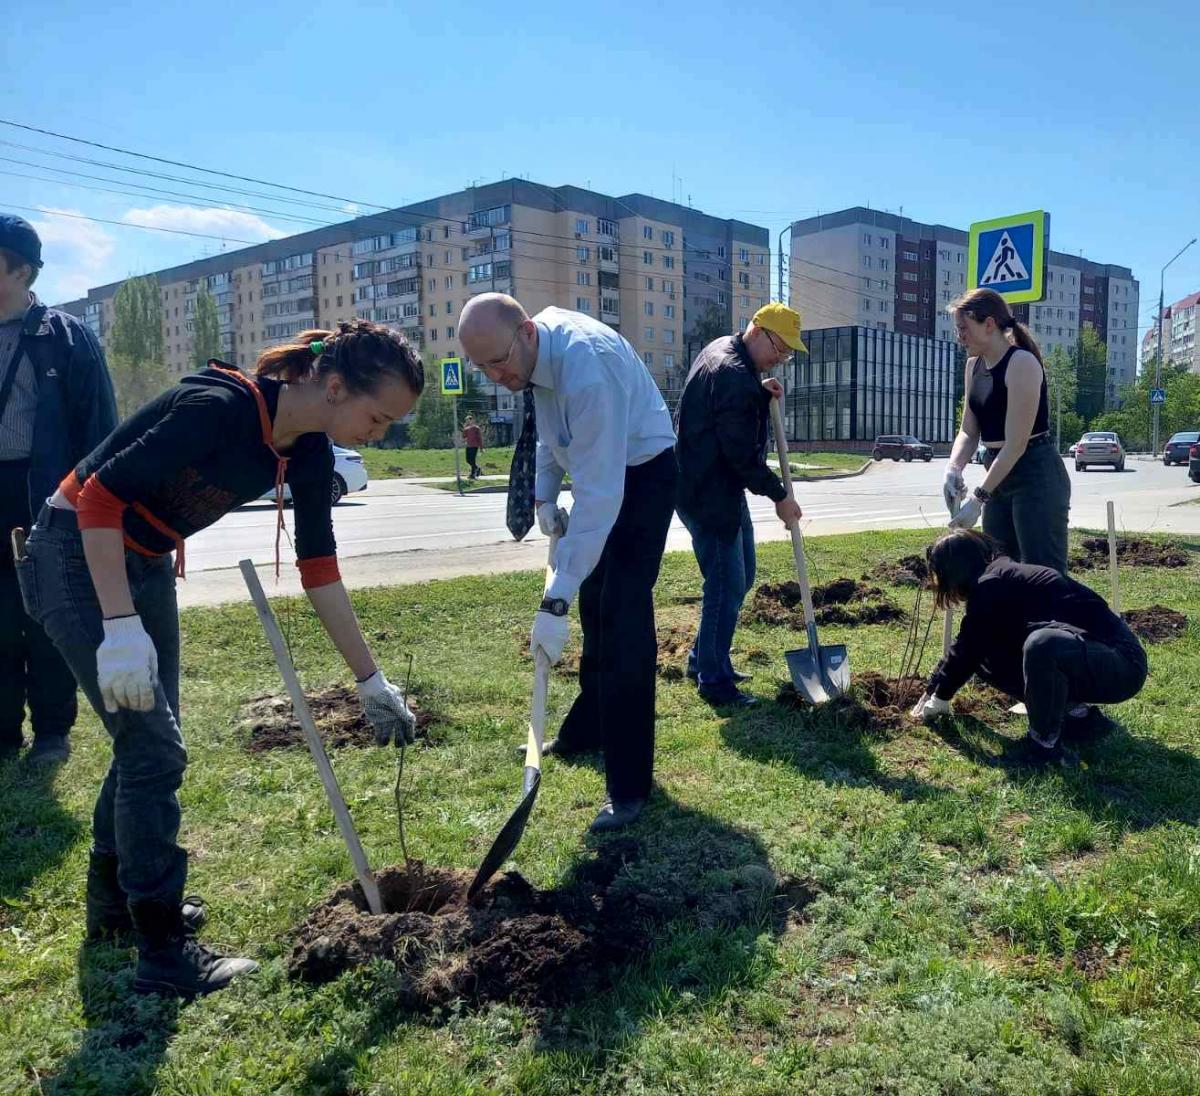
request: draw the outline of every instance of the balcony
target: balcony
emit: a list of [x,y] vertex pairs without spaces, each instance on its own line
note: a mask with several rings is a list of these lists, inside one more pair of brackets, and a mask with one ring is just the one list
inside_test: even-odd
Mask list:
[[618,324],[620,320],[619,310],[615,308],[607,308],[602,306],[600,313],[600,317],[601,321],[607,324],[614,325]]

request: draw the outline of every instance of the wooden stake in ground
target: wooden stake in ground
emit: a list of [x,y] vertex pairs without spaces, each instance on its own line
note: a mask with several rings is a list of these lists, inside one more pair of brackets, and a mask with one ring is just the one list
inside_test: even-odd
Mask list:
[[279,627],[251,560],[240,560],[239,565],[293,706],[294,713],[298,720],[355,868],[356,875],[365,895],[370,913],[378,915],[384,912],[379,890],[316,726]]
[[1118,559],[1114,513],[1114,504],[1110,499],[1107,503],[1107,516],[1109,551],[1109,561],[1111,584],[1111,601],[1110,606],[1113,612],[1120,616],[1118,572]]

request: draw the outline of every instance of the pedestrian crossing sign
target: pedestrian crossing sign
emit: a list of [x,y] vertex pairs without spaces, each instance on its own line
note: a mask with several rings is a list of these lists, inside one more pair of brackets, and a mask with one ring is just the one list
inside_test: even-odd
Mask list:
[[969,234],[968,261],[968,288],[990,288],[1001,294],[1011,304],[1042,300],[1044,292],[1044,277],[1049,218],[1045,211],[1034,211],[971,224]]
[[461,358],[456,357],[441,358],[441,390],[444,395],[460,396],[464,394],[464,389]]

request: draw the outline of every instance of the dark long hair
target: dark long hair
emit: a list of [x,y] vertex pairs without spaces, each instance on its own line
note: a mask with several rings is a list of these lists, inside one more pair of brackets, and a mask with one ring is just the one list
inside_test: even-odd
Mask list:
[[995,291],[987,288],[978,288],[963,295],[949,305],[947,311],[953,315],[961,311],[967,313],[978,323],[982,323],[989,317],[993,319],[1000,330],[1008,333],[1016,346],[1033,354],[1044,367],[1043,355],[1036,341],[1030,333],[1028,327],[1015,318],[1006,299]]
[[985,570],[1001,553],[997,543],[985,535],[974,530],[958,528],[943,535],[926,550],[926,558],[936,594],[936,606],[940,611],[967,600]]
[[339,322],[336,331],[313,329],[302,332],[286,343],[266,348],[258,356],[255,375],[274,377],[289,383],[299,383],[323,378],[332,372],[337,372],[351,395],[374,394],[384,379],[389,377],[403,381],[417,396],[424,388],[424,371],[421,361],[402,335],[385,326],[360,319]]

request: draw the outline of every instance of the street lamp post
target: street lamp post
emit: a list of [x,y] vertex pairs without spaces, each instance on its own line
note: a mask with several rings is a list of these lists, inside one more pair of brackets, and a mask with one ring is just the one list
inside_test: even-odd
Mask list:
[[[1155,368],[1155,389],[1161,388],[1161,370],[1165,339],[1164,306],[1164,290],[1165,270],[1197,242],[1197,238],[1193,237],[1176,255],[1163,266],[1160,272],[1160,292],[1158,318],[1159,329]],[[1160,405],[1156,402],[1153,406],[1152,435],[1152,456],[1158,456]]]

